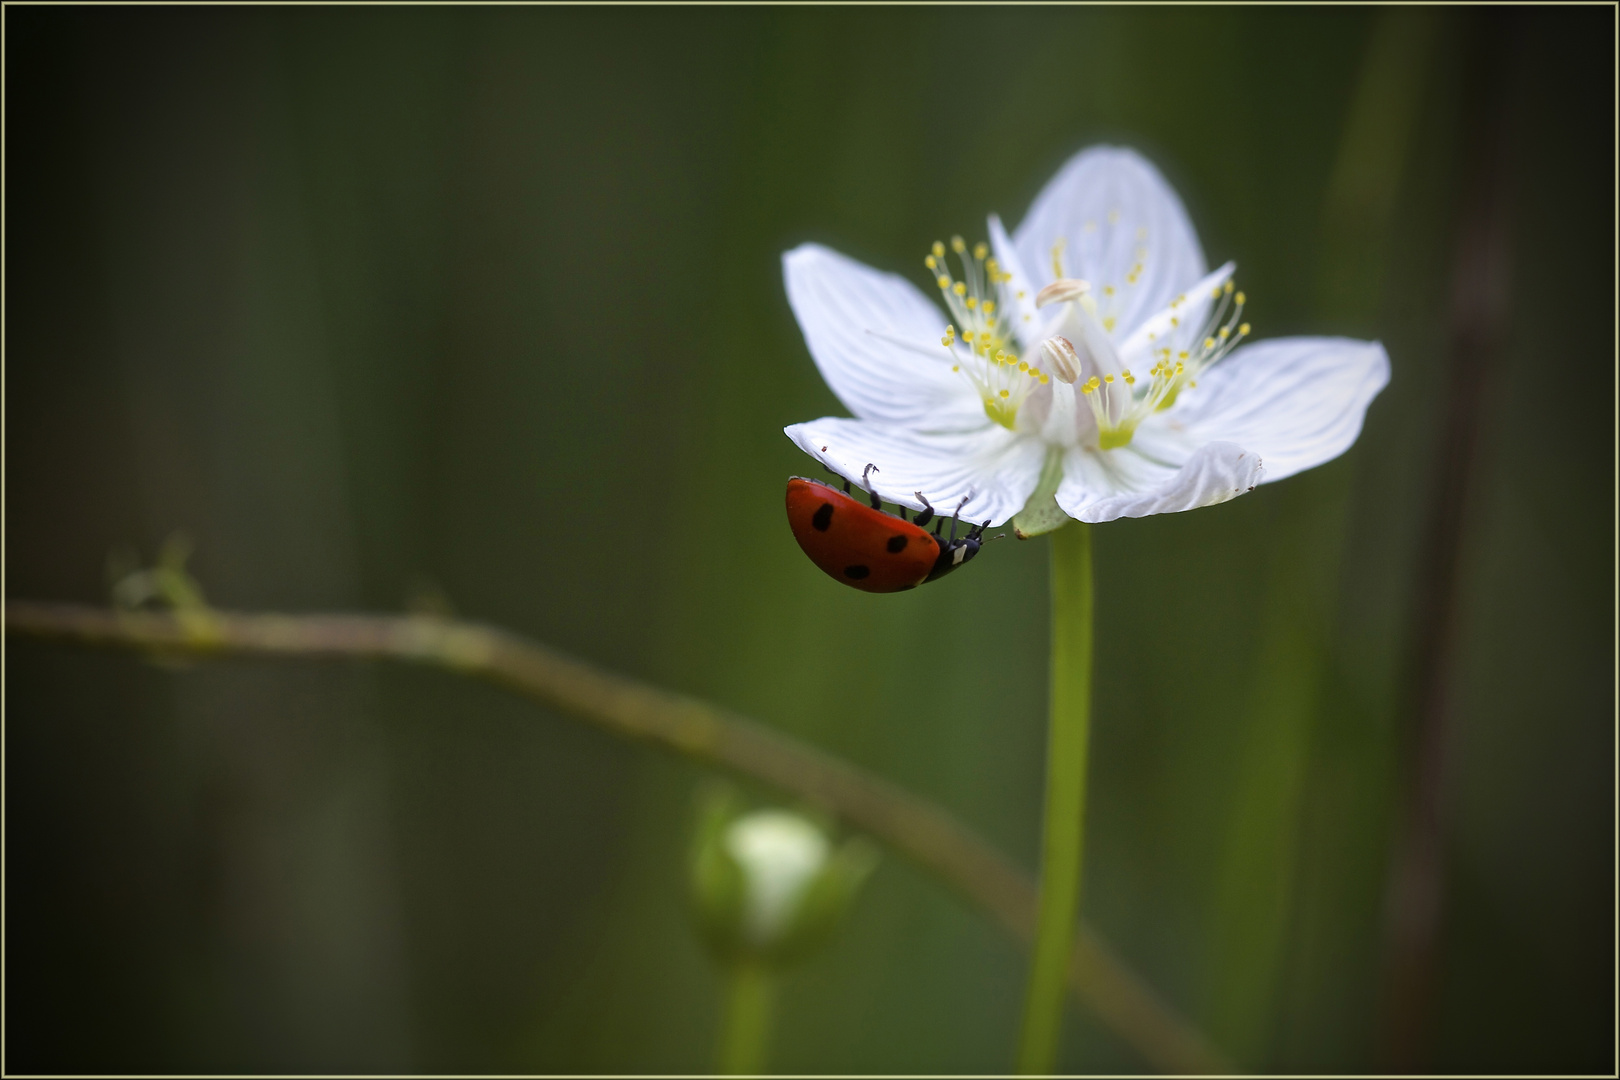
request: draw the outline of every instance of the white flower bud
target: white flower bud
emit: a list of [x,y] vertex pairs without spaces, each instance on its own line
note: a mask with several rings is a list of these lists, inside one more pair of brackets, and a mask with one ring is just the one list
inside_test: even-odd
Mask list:
[[855,837],[835,846],[821,827],[801,814],[777,810],[761,810],[738,815],[729,795],[722,792],[711,798],[700,822],[693,853],[692,878],[694,909],[698,927],[717,959],[728,964],[743,962],[777,967],[794,962],[821,946],[835,933],[877,857],[870,843]]
[[773,945],[791,924],[807,888],[822,870],[830,851],[825,835],[799,815],[768,809],[748,814],[731,823],[724,835],[724,847],[740,869],[744,879],[743,918],[745,935],[758,947]]
[[1079,355],[1071,342],[1062,336],[1055,336],[1042,341],[1040,348],[1044,368],[1063,383],[1072,384],[1076,382],[1081,372],[1081,363]]

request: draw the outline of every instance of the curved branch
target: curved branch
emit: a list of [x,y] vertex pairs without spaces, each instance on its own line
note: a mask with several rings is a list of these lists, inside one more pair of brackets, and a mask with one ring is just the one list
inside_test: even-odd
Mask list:
[[[6,603],[6,632],[80,644],[189,655],[384,658],[436,667],[497,683],[612,733],[670,749],[705,764],[723,767],[802,797],[877,838],[956,890],[1026,945],[1033,940],[1036,894],[1030,878],[941,808],[834,757],[727,710],[625,678],[495,627],[426,616],[308,615],[251,614],[202,609],[176,613],[130,612],[81,605],[11,601]],[[1226,1071],[1225,1063],[1196,1030],[1176,1015],[1082,922],[1071,961],[1069,984],[1100,1018],[1160,1070],[1178,1073]]]

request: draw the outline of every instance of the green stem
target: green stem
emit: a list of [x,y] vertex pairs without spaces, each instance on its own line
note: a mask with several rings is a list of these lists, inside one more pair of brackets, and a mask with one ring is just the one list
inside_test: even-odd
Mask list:
[[724,1075],[755,1075],[762,1071],[771,1031],[775,987],[771,975],[762,965],[740,961],[730,967],[719,1047],[719,1072]]
[[1052,533],[1052,628],[1050,722],[1037,929],[1018,1052],[1017,1070],[1024,1075],[1052,1073],[1055,1065],[1061,1032],[1066,972],[1077,922],[1084,835],[1084,807],[1090,720],[1093,641],[1093,587],[1091,534],[1089,525],[1076,522]]

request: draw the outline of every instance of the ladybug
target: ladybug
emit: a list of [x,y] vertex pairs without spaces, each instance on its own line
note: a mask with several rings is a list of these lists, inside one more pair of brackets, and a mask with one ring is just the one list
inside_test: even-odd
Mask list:
[[[943,518],[935,519],[935,510],[920,492],[916,493],[926,507],[908,522],[903,506],[896,515],[884,512],[876,492],[869,492],[870,506],[850,496],[848,479],[841,490],[818,480],[792,476],[787,483],[786,506],[790,527],[800,547],[821,570],[840,582],[870,593],[900,592],[941,578],[972,559],[979,551],[988,521],[970,528],[965,537],[957,539],[957,517],[953,514],[949,539],[940,536]],[[930,520],[937,520],[933,534],[923,528]],[[875,466],[869,464],[863,474],[863,483]]]

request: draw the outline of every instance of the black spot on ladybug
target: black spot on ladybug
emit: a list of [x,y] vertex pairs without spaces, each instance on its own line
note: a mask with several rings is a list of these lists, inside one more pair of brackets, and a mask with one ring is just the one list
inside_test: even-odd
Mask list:
[[901,535],[895,535],[888,540],[886,547],[890,553],[897,553],[903,550],[906,546],[908,542],[908,537]]
[[831,503],[824,502],[812,517],[812,526],[819,531],[827,531],[831,522],[834,508]]
[[848,577],[855,580],[860,580],[869,576],[870,570],[867,566],[858,564],[845,567],[844,574]]

